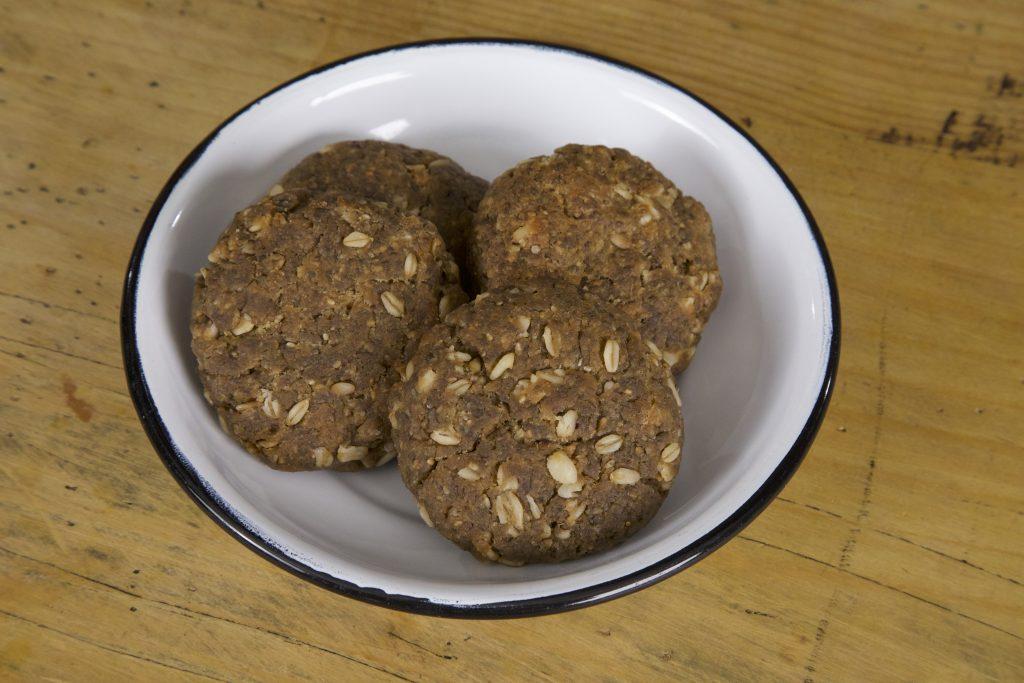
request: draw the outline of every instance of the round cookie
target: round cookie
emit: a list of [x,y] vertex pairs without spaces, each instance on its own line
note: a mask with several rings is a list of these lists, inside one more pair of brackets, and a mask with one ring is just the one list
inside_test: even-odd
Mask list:
[[470,174],[449,158],[432,151],[384,141],[367,140],[341,142],[330,145],[307,157],[285,175],[280,184],[286,189],[304,187],[319,190],[336,190],[387,203],[399,210],[417,215],[434,223],[460,268],[468,273],[466,258],[467,238],[476,209],[487,187],[487,182]]
[[644,525],[659,508],[678,470],[683,423],[670,371],[645,344],[632,324],[593,297],[560,283],[542,282],[488,292],[454,311],[423,336],[407,367],[404,379],[393,387],[389,417],[403,479],[418,501],[424,520],[453,542],[482,559],[516,565],[531,562],[559,562],[615,546]]
[[512,284],[540,276],[558,277],[594,293],[639,323],[645,339],[655,345],[675,372],[683,371],[693,354],[701,332],[717,302],[722,288],[710,218],[700,202],[684,195],[652,165],[622,149],[573,144],[560,147],[550,156],[528,159],[496,178],[480,204],[471,236],[471,262],[482,290]]
[[382,464],[394,455],[387,437],[386,402],[389,386],[397,379],[416,338],[465,297],[454,280],[455,269],[434,226],[418,217],[404,215],[381,203],[299,191],[279,191],[237,214],[210,254],[209,263],[197,276],[191,320],[192,342],[207,400],[215,407],[226,430],[248,450],[275,468],[285,470],[333,469],[354,470]]

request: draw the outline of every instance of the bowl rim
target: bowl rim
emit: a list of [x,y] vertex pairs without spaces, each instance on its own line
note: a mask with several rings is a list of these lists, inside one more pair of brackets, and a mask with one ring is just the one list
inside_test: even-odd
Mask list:
[[[132,401],[146,433],[166,468],[191,499],[225,531],[258,555],[297,576],[323,588],[374,605],[430,616],[465,618],[505,618],[535,616],[573,610],[628,595],[667,578],[703,559],[745,528],[779,494],[803,460],[825,416],[835,383],[840,348],[840,309],[835,273],[821,232],[802,196],[780,166],[749,133],[712,105],[689,90],[657,74],[627,62],[584,49],[548,42],[520,39],[479,37],[435,39],[396,44],[347,56],[312,69],[268,90],[223,121],[186,156],[164,185],[145,218],[133,248],[124,281],[120,325],[123,364]],[[288,555],[252,531],[205,486],[177,448],[158,411],[146,381],[137,344],[136,302],[141,262],[157,218],[180,179],[204,153],[221,130],[270,95],[316,74],[376,55],[419,48],[448,46],[486,46],[521,47],[555,51],[589,59],[654,80],[688,96],[737,131],[767,162],[796,201],[808,225],[826,276],[832,327],[828,359],[818,395],[804,425],[785,457],[756,491],[725,520],[691,544],[650,565],[606,582],[546,596],[488,603],[434,603],[427,598],[390,593],[377,588],[363,586],[323,573]]]

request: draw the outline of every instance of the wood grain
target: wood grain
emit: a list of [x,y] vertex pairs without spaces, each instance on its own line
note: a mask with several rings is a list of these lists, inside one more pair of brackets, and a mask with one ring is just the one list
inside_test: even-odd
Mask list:
[[[537,2],[194,2],[0,2],[0,626],[0,677],[7,679],[313,679],[492,680],[496,678],[815,680],[1021,680],[1024,676],[1024,223],[1024,13],[1016,2],[788,3]],[[843,355],[833,405],[808,459],[778,500],[736,539],[703,563],[640,594],[574,613],[526,620],[468,622],[422,618],[371,607],[324,592],[276,569],[232,541],[187,500],[153,453],[135,417],[124,383],[118,344],[119,293],[126,261],[144,213],[179,160],[223,118],[268,88],[324,61],[397,42],[463,35],[499,35],[563,42],[628,60],[685,85],[746,125],[794,179],[821,224],[835,262],[843,302]]]

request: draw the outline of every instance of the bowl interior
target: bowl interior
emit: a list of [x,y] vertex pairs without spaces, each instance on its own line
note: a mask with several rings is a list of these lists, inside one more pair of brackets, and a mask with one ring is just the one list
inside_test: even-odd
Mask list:
[[[180,178],[156,218],[137,270],[136,340],[141,366],[155,409],[174,443],[177,456],[225,510],[265,544],[314,569],[360,586],[446,604],[486,604],[550,596],[599,584],[639,571],[697,542],[747,502],[780,464],[808,420],[825,380],[833,323],[826,272],[804,213],[779,176],[750,143],[717,115],[681,91],[632,70],[575,53],[529,45],[455,44],[404,48],[364,57],[311,75],[264,98],[225,126]],[[188,342],[188,318],[194,274],[232,215],[260,196],[290,166],[329,141],[375,137],[434,149],[454,158],[471,172],[489,179],[525,157],[546,153],[569,141],[624,147],[653,163],[685,192],[703,201],[713,218],[725,291],[693,362],[680,383],[686,431],[681,471],[668,499],[652,523],[616,550],[561,565],[514,568],[481,564],[424,526],[394,467],[359,474],[274,472],[248,455],[220,430],[215,416],[203,400]]]

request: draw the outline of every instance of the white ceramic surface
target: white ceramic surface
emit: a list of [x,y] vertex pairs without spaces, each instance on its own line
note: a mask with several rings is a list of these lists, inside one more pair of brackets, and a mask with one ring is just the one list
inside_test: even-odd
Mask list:
[[[507,614],[566,608],[623,593],[669,574],[718,545],[759,511],[795,468],[820,419],[835,363],[835,303],[823,249],[799,202],[767,159],[731,124],[681,90],[636,70],[565,49],[520,43],[454,42],[401,47],[353,59],[308,75],[268,95],[231,120],[177,172],[147,223],[126,283],[124,345],[132,388],[144,423],[172,470],[215,517],[267,556],[340,591],[393,606],[444,613],[500,604]],[[223,433],[203,399],[188,344],[188,319],[193,277],[233,213],[255,200],[288,168],[329,141],[375,137],[438,150],[488,180],[520,160],[572,141],[624,147],[653,163],[684,191],[703,201],[713,218],[725,291],[692,364],[680,382],[686,428],[683,463],[672,492],[652,523],[622,546],[597,556],[558,565],[516,568],[482,564],[424,526],[394,467],[366,473],[279,473],[261,464]]]

